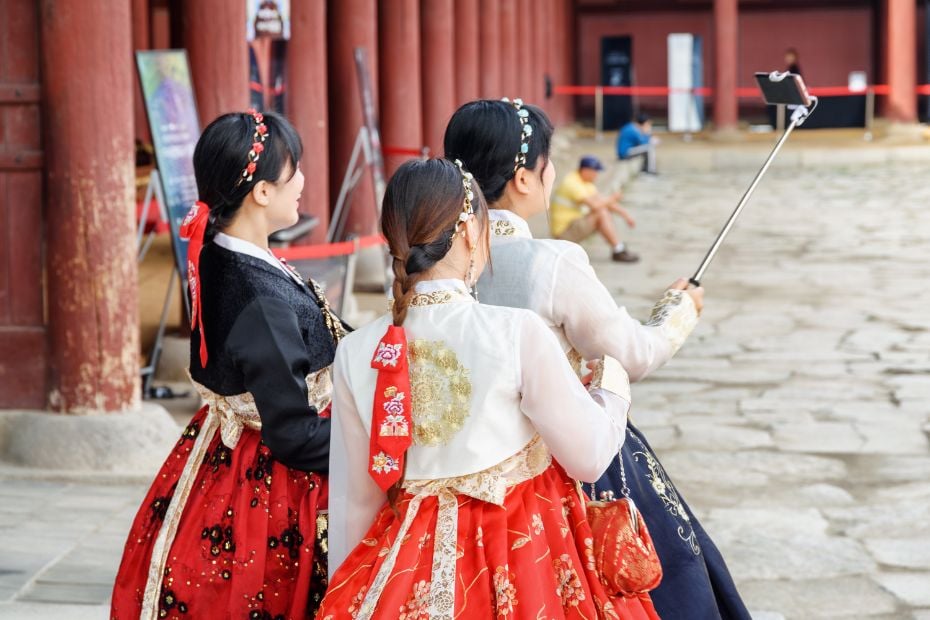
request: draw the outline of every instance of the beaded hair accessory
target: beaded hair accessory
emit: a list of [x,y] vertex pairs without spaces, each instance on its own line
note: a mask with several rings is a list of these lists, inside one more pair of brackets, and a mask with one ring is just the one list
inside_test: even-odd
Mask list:
[[267,137],[267,127],[264,123],[263,114],[253,108],[249,108],[246,113],[251,115],[256,125],[252,140],[254,141],[248,154],[248,164],[243,170],[237,183],[237,186],[245,182],[251,182],[261,153],[264,151],[264,143]]
[[529,112],[522,106],[524,105],[522,99],[516,97],[513,101],[504,96],[501,101],[508,103],[514,107],[521,125],[521,141],[520,150],[515,157],[515,160],[513,172],[515,173],[522,167],[526,167],[526,158],[529,148],[529,141],[534,129],[529,123]]
[[464,224],[467,220],[469,216],[474,214],[473,202],[474,196],[472,188],[473,174],[465,170],[462,160],[456,159],[452,162],[456,165],[462,177],[462,183],[465,195],[462,212],[460,214],[456,223],[456,229],[460,224]]

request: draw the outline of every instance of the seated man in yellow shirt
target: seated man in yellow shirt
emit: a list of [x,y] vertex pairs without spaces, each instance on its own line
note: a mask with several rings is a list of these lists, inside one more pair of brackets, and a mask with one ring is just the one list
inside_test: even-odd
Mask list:
[[583,156],[580,161],[578,170],[571,172],[561,183],[555,191],[550,214],[552,235],[556,238],[579,243],[596,232],[600,233],[610,245],[612,249],[612,261],[632,263],[639,260],[639,256],[627,249],[624,243],[620,241],[611,214],[618,214],[631,229],[635,226],[635,221],[626,209],[619,205],[620,192],[608,196],[600,195],[594,183],[603,166],[597,158],[592,156]]

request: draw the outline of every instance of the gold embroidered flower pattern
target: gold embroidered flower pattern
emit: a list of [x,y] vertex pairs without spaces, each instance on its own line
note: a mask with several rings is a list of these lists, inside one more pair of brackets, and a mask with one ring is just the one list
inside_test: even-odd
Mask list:
[[491,220],[491,234],[495,236],[505,237],[508,236],[514,236],[516,233],[516,228],[511,222],[504,220]]
[[558,558],[553,561],[553,567],[556,573],[557,581],[556,593],[561,599],[563,608],[576,607],[586,598],[581,580],[576,571],[568,554],[563,554]]
[[537,513],[532,515],[532,524],[533,532],[538,536],[544,529],[544,525],[542,520],[540,514]]
[[410,594],[406,602],[399,610],[399,620],[429,620],[429,598],[431,583],[424,580],[422,580],[414,584],[413,590]]
[[363,586],[358,593],[354,596],[348,609],[349,614],[353,619],[357,617],[366,594],[367,590],[367,586]]
[[413,430],[413,440],[415,444],[429,446],[446,445],[463,426],[470,412],[472,389],[469,370],[459,362],[453,350],[443,342],[418,339],[409,345]]
[[512,575],[509,571],[509,566],[506,565],[497,567],[493,579],[496,602],[496,612],[498,617],[506,617],[514,613],[514,607],[518,604],[515,587],[511,582]]
[[593,538],[588,537],[584,539],[584,546],[586,566],[587,570],[591,571],[596,570],[596,564],[593,546]]
[[427,293],[418,293],[413,296],[408,304],[411,306],[427,306],[452,302],[454,295],[448,291],[435,291]]

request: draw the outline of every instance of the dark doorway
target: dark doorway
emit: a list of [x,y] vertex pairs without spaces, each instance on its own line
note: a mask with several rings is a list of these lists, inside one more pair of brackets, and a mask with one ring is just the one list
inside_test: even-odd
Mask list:
[[[602,38],[601,44],[602,86],[632,86],[632,40],[630,36],[612,36]],[[632,97],[627,95],[614,95],[604,97],[604,129],[609,130],[617,129],[632,119],[633,112]]]

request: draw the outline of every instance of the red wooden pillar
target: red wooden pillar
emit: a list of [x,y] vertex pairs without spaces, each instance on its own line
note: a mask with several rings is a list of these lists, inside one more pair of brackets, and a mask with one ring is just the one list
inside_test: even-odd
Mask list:
[[139,404],[139,353],[137,272],[134,231],[133,106],[129,92],[134,88],[130,4],[119,0],[102,0],[91,13],[82,0],[44,0],[41,29],[46,151],[48,294],[49,339],[51,370],[50,409],[77,413],[124,410]]
[[[385,148],[419,149],[423,144],[421,96],[420,0],[381,0],[379,4],[380,94],[380,116],[382,141]],[[389,178],[399,165],[411,156],[385,153],[386,174]]]
[[455,59],[457,71],[455,93],[457,107],[480,96],[480,86],[479,27],[479,0],[455,0],[455,35],[454,39],[455,49]]
[[324,242],[329,221],[330,199],[326,46],[326,4],[318,1],[291,3],[291,37],[288,43],[287,72],[287,84],[285,108],[286,114],[300,134],[304,145],[304,151],[301,168],[305,176],[305,189],[299,211],[319,218],[319,223],[308,239],[312,243]]
[[537,0],[533,5],[532,21],[534,25],[531,31],[533,38],[533,49],[530,60],[533,68],[531,89],[530,102],[547,110],[546,102],[544,98],[544,75],[546,68],[547,48],[550,44],[552,26],[548,19],[548,15],[546,10],[547,0]]
[[518,17],[517,10],[517,0],[500,0],[500,55],[501,95],[513,98],[520,96],[515,94],[518,90],[518,74],[524,64],[518,61],[517,50]]
[[[561,85],[570,85],[574,83],[572,67],[572,48],[574,23],[571,11],[571,0],[554,0],[554,18],[556,25],[554,29],[557,42],[554,47],[553,70],[553,87]],[[572,100],[570,96],[553,94],[553,122],[559,125],[569,122],[572,106]]]
[[246,6],[244,2],[230,2],[226,0],[198,0],[183,2],[183,39],[189,55],[193,83],[201,122],[204,126],[223,113],[245,110],[249,106],[248,77],[249,73],[246,34]]
[[894,121],[912,123],[917,121],[916,72],[917,43],[916,6],[912,0],[887,0],[885,43],[887,51],[885,55],[887,82],[890,89],[885,110],[887,116]]
[[534,65],[532,57],[534,52],[535,38],[534,31],[535,23],[532,17],[535,5],[529,0],[517,0],[517,14],[520,18],[517,23],[516,56],[514,60],[518,66],[515,88],[514,92],[504,93],[511,98],[518,97],[529,103],[537,103],[534,99],[532,91]]
[[454,41],[455,34],[454,11],[454,0],[421,0],[422,18],[422,39],[423,49],[428,51],[422,58],[423,84],[423,136],[433,155],[440,156],[444,154],[443,139],[446,125],[456,108],[455,94],[456,72]]
[[[339,191],[360,129],[363,125],[362,108],[353,49],[360,46],[367,51],[373,98],[377,105],[378,69],[379,65],[377,23],[377,6],[375,0],[331,0],[328,4],[329,66],[330,156],[330,176],[333,195]],[[363,174],[353,193],[352,200],[347,206],[348,214],[345,232],[349,234],[367,235],[375,232],[378,224],[373,186],[369,174]]]
[[714,0],[715,48],[716,72],[714,100],[714,119],[717,130],[736,129],[738,121],[738,101],[736,95],[738,60],[737,50],[738,18],[738,0]]
[[501,82],[501,57],[500,0],[481,0],[480,5],[479,49],[480,67],[480,97],[495,99],[503,96]]
[[[149,0],[132,0],[132,41],[133,51],[140,50],[146,50],[151,48],[151,38]],[[147,143],[152,141],[141,91],[138,81],[138,74],[134,71],[135,75],[133,89],[134,129],[135,138]]]

